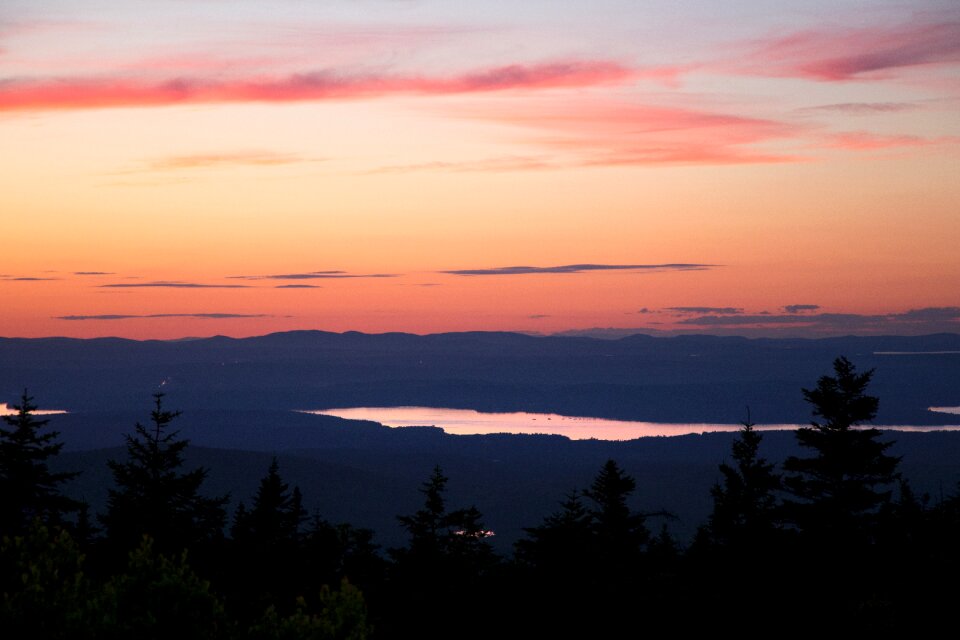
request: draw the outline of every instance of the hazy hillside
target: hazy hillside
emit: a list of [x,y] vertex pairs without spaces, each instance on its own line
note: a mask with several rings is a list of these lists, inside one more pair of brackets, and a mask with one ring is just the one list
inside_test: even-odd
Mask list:
[[664,338],[638,335],[616,340],[564,337],[537,337],[507,333],[459,333],[430,335],[291,332],[244,339],[219,337],[182,341],[136,341],[117,339],[0,339],[0,398],[13,401],[26,386],[43,406],[85,411],[145,410],[153,392],[162,386],[175,406],[191,411],[206,409],[279,410],[380,405],[418,405],[495,410],[522,410],[665,422],[738,422],[748,404],[760,423],[804,423],[810,416],[799,389],[812,386],[838,355],[845,355],[861,369],[876,368],[871,390],[882,399],[877,424],[951,424],[957,418],[927,411],[930,406],[960,405],[956,382],[960,377],[960,335],[946,334],[918,337],[852,337],[811,340],[780,340],[691,336]]
[[[423,501],[417,489],[438,463],[449,477],[450,504],[475,504],[483,513],[486,524],[497,532],[496,545],[505,549],[522,534],[521,527],[532,526],[554,510],[566,492],[587,486],[605,460],[616,459],[638,482],[633,506],[647,512],[670,511],[675,517],[654,520],[656,528],[663,521],[682,539],[687,539],[704,520],[711,504],[709,489],[718,478],[717,464],[728,458],[733,434],[725,433],[642,439],[627,442],[573,441],[557,436],[453,436],[431,427],[398,429],[328,417],[288,413],[207,411],[188,413],[179,419],[182,435],[191,439],[187,466],[203,465],[211,469],[206,489],[215,494],[230,493],[234,503],[251,498],[274,453],[279,457],[283,476],[302,488],[308,508],[317,509],[326,518],[375,529],[380,543],[389,546],[403,544],[403,535],[394,516],[415,511]],[[111,481],[105,460],[123,456],[122,437],[141,416],[118,414],[63,415],[54,422],[71,448],[56,460],[61,469],[85,470],[68,491],[101,508]],[[941,491],[952,492],[960,478],[960,432],[915,433],[889,432],[884,438],[896,442],[893,453],[903,456],[902,469],[918,489],[939,497]],[[769,432],[764,435],[763,455],[778,461],[797,451],[792,432]],[[96,433],[97,445],[108,449],[79,450],[85,434]]]

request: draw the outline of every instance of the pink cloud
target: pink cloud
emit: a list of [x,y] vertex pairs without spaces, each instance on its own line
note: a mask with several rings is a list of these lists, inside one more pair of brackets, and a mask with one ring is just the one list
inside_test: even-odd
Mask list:
[[752,47],[750,52],[734,65],[736,70],[761,75],[784,77],[800,77],[823,81],[839,81],[879,77],[898,69],[923,65],[949,64],[960,62],[960,20],[952,19],[938,22],[916,22],[893,27],[877,27],[854,29],[828,29],[810,30],[760,42]]
[[749,145],[796,137],[805,129],[799,126],[770,120],[673,107],[633,105],[600,101],[558,104],[551,101],[502,106],[484,113],[475,111],[470,115],[540,132],[526,137],[525,141],[569,156],[567,162],[558,159],[554,164],[593,165],[691,164],[767,163],[800,160],[795,156],[755,149]]
[[291,164],[310,161],[302,157],[291,154],[284,154],[267,151],[242,151],[238,152],[186,155],[165,157],[152,160],[149,165],[152,170],[172,170],[202,168],[227,165],[228,166],[242,165],[265,166]]
[[453,76],[435,77],[408,75],[355,75],[324,71],[296,74],[278,78],[263,77],[228,80],[199,77],[183,77],[153,82],[122,77],[77,79],[13,80],[0,81],[0,111],[10,111],[164,106],[182,104],[242,102],[288,102],[322,100],[373,98],[391,95],[433,95],[581,87],[623,83],[634,78],[634,71],[617,63],[605,61],[576,61],[531,65],[511,65],[485,69]]
[[926,138],[914,135],[883,135],[860,131],[855,132],[845,132],[828,135],[821,146],[831,148],[855,151],[874,150],[902,147],[916,147],[955,143],[960,142],[960,138],[949,136],[943,136],[935,138]]
[[541,158],[528,156],[506,156],[504,157],[493,157],[476,160],[460,161],[437,161],[412,164],[383,166],[366,172],[368,174],[391,173],[400,173],[422,171],[477,172],[507,172],[561,168],[562,165],[555,164]]

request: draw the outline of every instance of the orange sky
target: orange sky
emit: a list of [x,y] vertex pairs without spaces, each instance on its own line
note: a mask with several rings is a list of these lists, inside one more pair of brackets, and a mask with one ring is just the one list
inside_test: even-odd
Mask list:
[[506,3],[372,2],[248,3],[227,10],[222,3],[102,2],[81,12],[72,2],[10,2],[0,8],[0,336],[121,336],[141,338],[255,334],[292,329],[384,331],[513,330],[548,332],[601,327],[745,334],[921,333],[960,330],[960,72],[960,13],[952,3],[813,3],[770,13],[770,3],[629,3]]

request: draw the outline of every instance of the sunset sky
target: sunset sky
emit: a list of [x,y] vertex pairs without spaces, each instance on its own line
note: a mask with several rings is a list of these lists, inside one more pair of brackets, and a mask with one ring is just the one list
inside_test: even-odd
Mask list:
[[459,0],[84,0],[2,0],[0,18],[0,337],[117,336],[140,338],[259,334],[290,329],[428,332],[470,330],[513,330],[548,333],[593,327],[751,335],[913,334],[960,330],[960,5],[956,2],[542,0],[467,2]]

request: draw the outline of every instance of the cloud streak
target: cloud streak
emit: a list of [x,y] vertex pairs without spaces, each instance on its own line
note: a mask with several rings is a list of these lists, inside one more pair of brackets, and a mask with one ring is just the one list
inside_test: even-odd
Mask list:
[[[911,329],[933,332],[960,330],[960,307],[927,307],[904,312],[880,315],[837,313],[785,314],[729,315],[725,316],[705,315],[678,321],[680,325],[716,328],[755,328],[786,327],[821,332],[881,333],[887,331],[894,332]],[[786,309],[795,308],[808,309],[817,305],[792,305]]]
[[834,113],[839,113],[851,115],[868,115],[886,113],[892,113],[908,111],[918,109],[919,105],[913,103],[893,102],[856,102],[852,103],[841,103],[820,105],[801,109],[799,111],[817,113],[821,112]]
[[594,98],[579,99],[575,103],[532,99],[520,104],[503,104],[465,109],[458,114],[466,118],[487,120],[527,130],[521,141],[549,150],[553,166],[612,166],[635,165],[779,163],[800,160],[797,156],[757,149],[753,145],[798,137],[810,128],[804,125],[689,108],[644,105]]
[[915,135],[883,135],[862,131],[834,133],[825,137],[821,143],[822,147],[854,151],[865,151],[904,147],[921,147],[945,144],[955,144],[960,142],[960,137],[948,136],[943,136],[935,138],[927,138]]
[[664,310],[685,314],[719,314],[726,315],[739,314],[743,313],[743,308],[723,307],[713,307],[693,306],[691,307],[669,307]]
[[24,111],[134,107],[153,107],[189,104],[256,102],[282,103],[327,100],[368,99],[394,95],[443,95],[584,87],[625,83],[635,77],[637,72],[616,62],[585,60],[526,65],[517,64],[481,69],[457,75],[438,77],[415,75],[383,75],[327,70],[293,74],[274,78],[257,77],[233,79],[198,76],[178,76],[156,82],[121,76],[81,78],[11,79],[0,80],[0,111]]
[[719,265],[687,263],[668,263],[664,264],[629,264],[625,265],[607,264],[573,264],[547,267],[525,266],[517,266],[477,269],[464,269],[439,271],[439,273],[461,276],[493,276],[516,275],[559,274],[575,274],[602,271],[630,271],[639,272],[662,271],[680,271],[703,270],[714,268]]
[[759,75],[802,78],[830,82],[883,78],[900,69],[922,65],[950,64],[960,61],[960,21],[952,17],[944,20],[916,21],[902,25],[861,28],[813,29],[759,42],[748,48],[735,66],[739,71]]
[[174,288],[197,289],[220,288],[249,288],[249,285],[239,284],[210,284],[176,281],[153,281],[155,282],[121,283],[113,283],[98,285],[99,288]]
[[294,164],[312,161],[295,154],[286,154],[260,150],[252,150],[227,153],[221,153],[182,155],[153,159],[148,162],[148,169],[161,171],[205,168],[223,166],[270,166]]
[[91,315],[77,315],[55,316],[53,319],[69,321],[108,321],[136,319],[179,318],[214,319],[233,319],[274,317],[270,314],[208,313],[164,313],[160,314],[113,314]]
[[398,277],[398,274],[379,273],[369,274],[356,274],[338,270],[327,270],[310,272],[281,274],[257,275],[243,275],[227,276],[231,279],[256,280],[301,280],[324,279],[379,278],[389,278]]
[[380,167],[363,173],[371,174],[390,173],[400,173],[422,171],[477,172],[506,172],[549,169],[561,168],[563,166],[538,157],[526,156],[505,156],[466,161],[440,161],[412,164],[391,165]]

